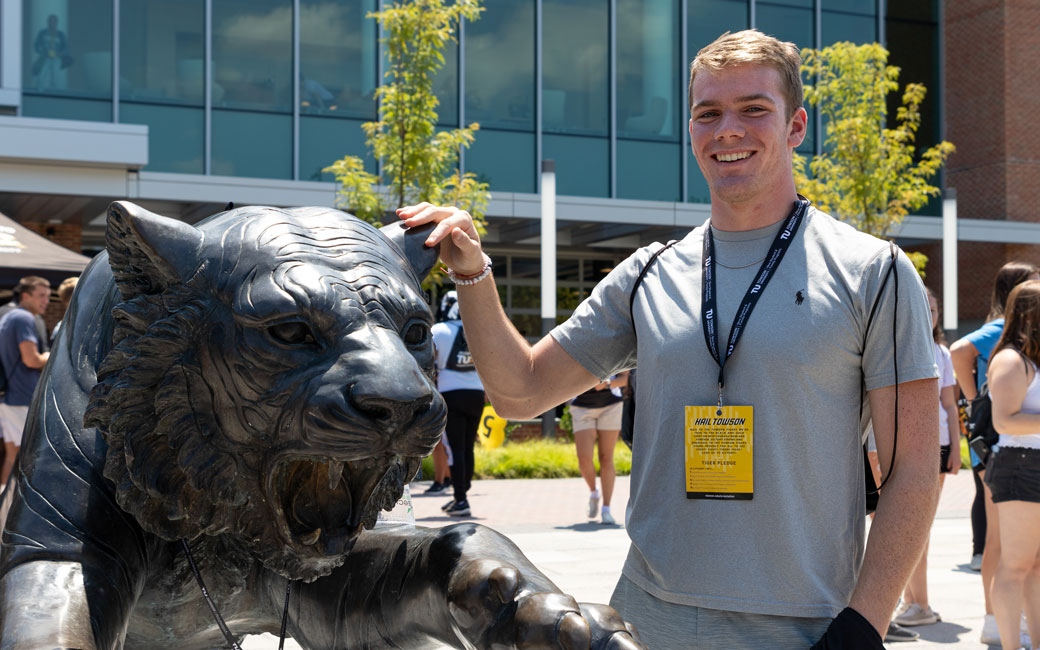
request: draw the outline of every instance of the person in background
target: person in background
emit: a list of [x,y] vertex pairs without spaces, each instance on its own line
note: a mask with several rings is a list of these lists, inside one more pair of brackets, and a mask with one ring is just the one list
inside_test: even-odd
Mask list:
[[56,340],[57,334],[69,305],[79,277],[69,277],[62,281],[57,290],[58,298],[61,304],[62,319],[57,322],[51,333],[50,338],[51,344]]
[[50,283],[44,278],[33,276],[23,277],[15,290],[18,300],[18,308],[8,311],[0,320],[0,357],[7,380],[7,391],[0,406],[0,429],[3,433],[5,452],[3,465],[0,469],[0,484],[6,485],[21,443],[22,434],[31,400],[43,368],[49,357],[49,352],[41,353],[39,347],[40,341],[34,317],[44,314],[50,299]]
[[[574,398],[570,406],[579,469],[590,490],[587,515],[592,520],[599,514],[602,523],[608,525],[616,524],[610,509],[616,475],[613,456],[621,425],[623,402],[620,391],[627,383],[627,371],[613,376]],[[596,472],[593,455],[597,445],[600,468],[599,474],[602,486],[602,508],[600,508],[601,493],[596,487]]]
[[[931,316],[936,364],[939,370],[939,392],[938,396],[940,461],[939,466],[939,492],[941,492],[946,473],[957,474],[960,468],[960,455],[959,451],[960,433],[955,394],[956,382],[950,353],[946,346],[942,329],[939,325],[940,307],[932,291],[926,288]],[[912,626],[934,624],[942,619],[929,605],[927,585],[927,564],[928,546],[926,545],[920,560],[911,576],[903,596],[904,608],[894,617],[894,622],[901,626]]]
[[448,410],[445,431],[452,452],[451,479],[454,497],[441,508],[450,516],[467,517],[471,515],[468,493],[474,472],[475,460],[474,448],[485,401],[483,385],[474,366],[459,313],[456,291],[449,291],[442,300],[441,309],[445,319],[432,327],[431,332],[437,352],[438,388],[444,398]]
[[1000,435],[986,468],[985,479],[997,511],[1001,552],[991,588],[991,600],[1003,650],[1018,650],[1021,646],[1021,614],[1024,606],[1030,639],[1040,639],[1040,372],[1040,281],[1030,280],[1019,285],[1011,292],[1007,305],[1005,326],[988,365],[987,375],[992,406],[993,425]]
[[[1031,264],[1014,261],[1004,265],[996,275],[987,322],[977,330],[956,341],[951,347],[951,356],[958,385],[969,402],[977,396],[986,376],[987,363],[1004,327],[1004,310],[1011,291],[1024,281],[1040,279],[1040,270]],[[976,485],[976,497],[972,507],[973,549],[972,566],[981,569],[986,611],[980,642],[990,644],[1000,643],[997,624],[993,614],[990,590],[1000,555],[1001,548],[998,515],[988,488],[984,483],[985,471],[978,456],[972,450],[971,455],[972,469]],[[1023,628],[1022,645],[1028,645],[1028,634]]]
[[32,73],[37,79],[37,87],[41,89],[66,89],[67,83],[65,69],[72,63],[72,59],[68,52],[66,34],[58,28],[59,20],[58,15],[50,14],[47,20],[47,26],[38,32],[33,47],[37,55],[32,65]]

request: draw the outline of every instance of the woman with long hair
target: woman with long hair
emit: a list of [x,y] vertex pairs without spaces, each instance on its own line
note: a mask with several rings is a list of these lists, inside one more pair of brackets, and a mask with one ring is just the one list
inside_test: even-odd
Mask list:
[[1040,486],[1040,308],[1040,281],[1028,281],[1013,289],[1008,300],[1005,326],[989,364],[988,377],[994,427],[1000,433],[999,442],[987,466],[985,481],[989,488],[998,513],[1001,554],[991,589],[991,598],[1003,650],[1017,650],[1020,646],[1020,615],[1024,606],[1031,639],[1040,639]]
[[[958,384],[965,397],[970,401],[976,397],[981,386],[985,381],[987,363],[1003,330],[1005,305],[1012,290],[1024,281],[1040,279],[1037,267],[1027,263],[1013,261],[1006,264],[998,271],[994,284],[989,315],[983,326],[955,342],[951,347],[951,355]],[[972,568],[981,569],[986,612],[980,642],[990,644],[999,643],[999,636],[990,598],[990,589],[999,559],[1001,546],[999,534],[998,514],[983,480],[985,473],[979,458],[971,451],[971,462],[976,488],[976,495],[972,508],[973,549]],[[1023,645],[1027,645],[1027,634],[1022,634]]]

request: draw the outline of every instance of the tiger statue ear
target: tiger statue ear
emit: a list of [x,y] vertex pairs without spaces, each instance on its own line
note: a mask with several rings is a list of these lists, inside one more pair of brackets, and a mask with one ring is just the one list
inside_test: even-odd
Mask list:
[[110,266],[121,294],[126,300],[140,294],[158,294],[170,285],[189,279],[196,271],[200,262],[199,254],[204,240],[203,233],[187,223],[155,214],[131,202],[117,201],[110,205],[107,219],[106,242]]
[[412,268],[420,282],[424,279],[439,259],[439,247],[426,247],[425,242],[429,234],[434,228],[436,224],[430,223],[408,229],[402,220],[382,227],[380,231],[399,249]]

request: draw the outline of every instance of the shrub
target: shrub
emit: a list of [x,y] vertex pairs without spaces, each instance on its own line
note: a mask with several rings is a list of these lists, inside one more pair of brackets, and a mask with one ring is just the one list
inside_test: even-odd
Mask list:
[[[475,450],[475,479],[513,478],[561,478],[580,477],[574,443],[540,439],[516,443],[509,442],[495,449],[486,449],[478,444]],[[631,451],[620,441],[615,447],[614,458],[617,475],[628,475],[631,470]],[[422,478],[428,480],[433,478],[433,460],[428,457],[423,460]]]

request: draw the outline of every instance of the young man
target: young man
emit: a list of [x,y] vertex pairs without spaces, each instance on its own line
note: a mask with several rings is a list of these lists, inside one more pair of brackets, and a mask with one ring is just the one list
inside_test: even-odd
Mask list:
[[6,485],[19,449],[29,406],[43,367],[49,358],[49,352],[41,352],[35,318],[45,313],[50,297],[50,283],[45,278],[30,276],[21,279],[15,290],[19,306],[0,318],[0,357],[7,379],[7,391],[0,406],[0,429],[3,433],[5,452],[3,465],[0,469],[0,485]]
[[[627,527],[633,544],[612,601],[650,648],[882,648],[881,635],[924,544],[937,496],[936,409],[918,409],[915,404],[935,401],[936,387],[928,308],[919,278],[905,255],[893,256],[888,244],[856,231],[818,211],[795,193],[791,154],[806,136],[798,48],[752,30],[723,36],[697,54],[690,77],[691,143],[712,195],[710,222],[659,255],[629,306],[634,280],[660,245],[639,250],[602,281],[568,321],[530,348],[511,326],[502,309],[471,219],[465,212],[423,204],[398,211],[409,227],[437,221],[428,239],[454,274],[471,350],[495,409],[505,417],[530,417],[637,363],[641,377]],[[864,549],[863,410],[872,414],[877,447],[887,481]]]

